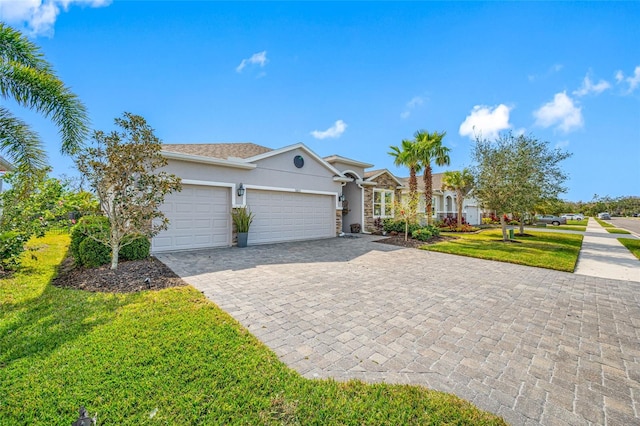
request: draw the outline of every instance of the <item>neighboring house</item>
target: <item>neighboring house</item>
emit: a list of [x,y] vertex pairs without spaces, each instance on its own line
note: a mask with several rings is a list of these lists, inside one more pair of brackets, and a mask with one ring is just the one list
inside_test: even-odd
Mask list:
[[[408,189],[404,181],[386,170],[364,171],[374,165],[335,155],[322,158],[301,143],[274,150],[269,148],[251,143],[224,143],[220,144],[163,144],[162,154],[169,162],[164,170],[182,178],[183,188],[181,192],[167,195],[161,209],[170,221],[168,228],[152,239],[152,252],[231,246],[234,240],[234,232],[230,214],[232,208],[246,206],[255,216],[249,232],[249,245],[333,237],[360,228],[363,233],[375,231],[374,220],[394,217],[394,204]],[[449,200],[450,205],[445,211],[455,215],[455,204],[451,194],[448,199],[445,192],[444,204]],[[434,178],[434,188],[439,188],[440,183],[436,184]]]
[[2,192],[3,184],[3,180],[2,178],[7,172],[15,170],[15,167],[1,156],[0,157],[0,192]]

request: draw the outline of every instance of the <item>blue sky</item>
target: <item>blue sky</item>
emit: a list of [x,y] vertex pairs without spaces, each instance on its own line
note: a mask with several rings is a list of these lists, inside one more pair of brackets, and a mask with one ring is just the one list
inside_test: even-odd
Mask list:
[[[525,132],[574,154],[563,166],[570,176],[564,199],[589,201],[594,194],[613,196],[640,195],[640,2],[484,2],[350,2],[180,2],[84,0],[0,0],[0,19],[31,35],[63,80],[87,105],[94,129],[112,130],[114,118],[127,111],[144,116],[165,143],[252,142],[274,148],[302,142],[322,156],[336,154],[371,163],[405,177],[407,170],[395,168],[387,151],[419,129],[448,132],[443,142],[451,149],[451,166],[435,170],[456,169],[471,165],[474,130],[490,138],[502,131]],[[44,139],[55,174],[75,174],[71,159],[58,155],[59,139],[54,125],[32,113],[11,105],[12,110],[33,125]]]

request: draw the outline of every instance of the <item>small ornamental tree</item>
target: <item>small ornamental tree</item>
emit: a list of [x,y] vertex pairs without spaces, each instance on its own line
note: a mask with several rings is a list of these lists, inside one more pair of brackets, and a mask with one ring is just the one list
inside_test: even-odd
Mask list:
[[103,213],[109,219],[110,231],[108,235],[103,234],[91,235],[92,238],[111,248],[111,269],[118,269],[118,254],[121,248],[132,243],[142,235],[150,239],[168,226],[168,220],[158,208],[163,202],[166,194],[181,190],[181,180],[177,176],[156,170],[167,165],[167,161],[161,154],[162,143],[154,134],[153,130],[146,122],[143,117],[125,112],[121,118],[116,118],[115,123],[121,130],[107,134],[101,131],[95,131],[92,138],[94,143],[81,152],[77,160],[78,167],[96,193]]
[[417,208],[419,200],[417,192],[413,194],[409,193],[406,197],[403,196],[400,202],[396,202],[394,208],[394,218],[404,221],[404,240],[407,241],[409,233],[409,224],[417,222],[418,213],[417,212]]

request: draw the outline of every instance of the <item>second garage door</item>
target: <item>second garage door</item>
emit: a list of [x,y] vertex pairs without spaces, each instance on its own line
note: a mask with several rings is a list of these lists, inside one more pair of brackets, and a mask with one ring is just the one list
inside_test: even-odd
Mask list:
[[271,191],[248,190],[247,195],[247,205],[250,211],[254,213],[255,217],[250,228],[248,241],[250,245],[277,242],[326,238],[335,236],[335,218],[336,210],[333,196],[312,194]]

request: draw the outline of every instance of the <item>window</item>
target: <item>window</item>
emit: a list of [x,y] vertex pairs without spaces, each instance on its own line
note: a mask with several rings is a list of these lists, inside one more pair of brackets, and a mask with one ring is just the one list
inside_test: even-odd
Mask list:
[[373,213],[374,217],[381,217],[385,218],[389,217],[393,217],[393,213],[394,191],[390,190],[374,189],[373,198]]

